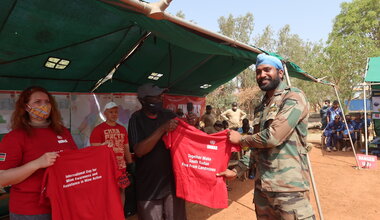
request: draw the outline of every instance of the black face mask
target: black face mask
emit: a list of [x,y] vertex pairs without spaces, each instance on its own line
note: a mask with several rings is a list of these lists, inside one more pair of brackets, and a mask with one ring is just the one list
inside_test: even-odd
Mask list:
[[143,108],[147,110],[150,113],[155,114],[159,112],[161,110],[162,110],[163,103],[161,102],[154,103],[150,103],[144,102],[143,104]]

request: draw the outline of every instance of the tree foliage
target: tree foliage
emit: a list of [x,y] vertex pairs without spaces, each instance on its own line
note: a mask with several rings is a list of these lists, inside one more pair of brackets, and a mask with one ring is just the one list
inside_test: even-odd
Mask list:
[[[342,100],[350,100],[353,96],[353,89],[358,83],[363,81],[367,59],[369,57],[380,56],[380,0],[354,0],[350,2],[341,3],[341,11],[335,18],[332,30],[326,43],[305,41],[296,34],[292,34],[290,25],[285,25],[276,33],[269,25],[260,33],[253,38],[254,24],[254,17],[251,13],[241,16],[220,17],[218,21],[221,34],[244,43],[252,44],[261,49],[279,54],[287,60],[295,63],[307,72],[319,78],[323,77],[336,85]],[[254,67],[249,67],[237,77],[207,96],[207,101],[211,104],[223,108],[229,108],[232,101],[238,101],[246,111],[250,111],[253,102],[257,102],[260,95],[255,79]],[[325,99],[336,100],[334,89],[325,85],[292,79],[292,85],[300,88],[304,91],[312,106],[316,111]]]
[[329,73],[329,80],[335,83],[344,100],[351,100],[353,93],[353,89],[358,83],[363,82],[363,78],[365,74],[366,63],[368,57],[376,56],[380,55],[380,0],[354,0],[351,2],[341,4],[341,13],[335,17],[333,31],[329,34],[328,45],[325,49],[325,53],[323,59],[326,64],[324,71]]
[[[246,111],[250,112],[250,106],[253,100],[243,99],[240,98],[243,97],[238,94],[244,94],[248,91],[258,91],[257,86],[255,82],[255,73],[253,68],[249,67],[240,74],[235,78],[226,84],[224,86],[222,89],[218,89],[212,93],[207,96],[207,102],[212,105],[220,108],[221,109],[226,109],[230,107],[232,102],[237,101],[241,107]],[[254,30],[254,19],[253,14],[247,13],[246,15],[234,17],[231,13],[228,17],[221,16],[218,20],[219,27],[220,29],[220,33],[235,40],[248,44],[251,42],[253,30]],[[250,93],[248,95],[252,96],[254,94]]]

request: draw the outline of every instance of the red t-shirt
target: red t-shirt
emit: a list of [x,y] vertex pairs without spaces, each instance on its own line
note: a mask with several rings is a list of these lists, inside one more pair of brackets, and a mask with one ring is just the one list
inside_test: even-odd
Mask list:
[[228,208],[228,195],[225,181],[223,177],[217,177],[215,174],[227,170],[228,163],[232,150],[237,150],[241,146],[234,145],[229,142],[227,136],[228,130],[209,135],[178,119],[179,122],[177,128],[173,131],[163,136],[163,140],[171,151],[171,153],[176,184],[176,195],[188,201],[204,205],[213,208]]
[[[0,154],[5,155],[5,159],[0,161],[0,170],[4,170],[12,168],[18,167],[38,158],[47,152],[52,152],[70,149],[78,149],[72,138],[70,133],[66,128],[61,135],[57,135],[51,128],[33,128],[32,133],[28,136],[26,132],[22,130],[14,130],[4,136],[0,146]],[[41,192],[42,179],[44,174],[45,169],[39,169],[26,179],[20,183],[16,184],[11,187],[9,207],[12,213],[26,215],[31,215],[51,213],[51,209],[49,204],[43,205],[39,204],[39,200]]]
[[55,164],[46,170],[43,183],[45,188],[42,195],[49,198],[52,209],[52,219],[57,220],[102,220],[106,219],[119,220],[124,220],[124,214],[122,206],[119,188],[117,184],[117,178],[122,172],[118,171],[116,162],[113,151],[106,146],[97,146],[82,149],[75,151],[65,151],[61,153]]
[[90,143],[103,143],[107,142],[108,143],[108,147],[112,148],[115,154],[117,161],[119,169],[126,169],[125,150],[124,144],[128,144],[128,137],[126,129],[123,125],[116,124],[116,126],[111,126],[109,125],[105,122],[102,123],[95,127],[91,134],[90,139]]

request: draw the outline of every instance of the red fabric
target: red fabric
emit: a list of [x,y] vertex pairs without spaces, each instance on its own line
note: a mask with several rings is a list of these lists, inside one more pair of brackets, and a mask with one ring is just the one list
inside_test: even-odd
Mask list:
[[107,145],[112,148],[115,154],[117,161],[119,169],[126,169],[125,150],[124,144],[128,144],[128,137],[127,132],[124,126],[118,124],[115,126],[111,126],[109,125],[105,122],[102,123],[95,127],[90,136],[90,143],[98,143]]
[[[0,170],[4,170],[20,166],[38,158],[47,152],[52,152],[70,149],[77,149],[77,147],[72,139],[71,135],[67,129],[64,130],[63,134],[57,135],[51,128],[33,128],[30,136],[25,132],[21,130],[14,130],[4,136],[0,146],[0,152],[5,152],[7,156],[5,160],[0,162]],[[40,205],[39,200],[41,192],[42,179],[44,174],[45,169],[39,169],[29,177],[20,183],[16,184],[11,187],[10,200],[9,204],[11,212],[24,215],[33,215],[51,213],[50,204]]]
[[228,130],[209,135],[182,121],[177,119],[179,121],[177,128],[173,131],[163,136],[163,140],[171,151],[176,184],[176,195],[188,201],[204,205],[213,208],[228,208],[228,195],[225,181],[223,177],[217,177],[216,174],[227,169],[232,147],[239,149],[240,147],[230,143],[227,138]]
[[120,175],[116,163],[114,155],[111,149],[105,146],[97,146],[95,147],[89,147],[75,151],[64,151],[53,166],[49,167],[46,171],[44,178],[44,196],[49,198],[52,208],[52,219],[57,220],[102,220],[106,219],[119,220],[124,220],[124,215],[121,200],[119,188],[117,184],[117,179]]

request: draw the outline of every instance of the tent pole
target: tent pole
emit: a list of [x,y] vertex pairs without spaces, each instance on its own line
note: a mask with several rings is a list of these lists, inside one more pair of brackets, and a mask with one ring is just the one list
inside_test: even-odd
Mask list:
[[362,169],[361,168],[359,164],[359,162],[356,156],[356,152],[352,139],[351,135],[349,131],[347,122],[345,117],[344,108],[343,110],[339,95],[337,91],[337,89],[335,85],[333,87],[335,92],[338,99],[339,104],[341,107],[342,113],[344,117],[343,117],[346,128],[348,130],[348,134],[351,145],[355,158],[358,169]]
[[[364,99],[363,97],[364,105],[364,122],[365,140],[365,150],[367,156],[368,154],[368,140],[367,136],[368,132],[367,123],[367,118],[366,97],[366,92],[367,84],[365,81],[363,84],[363,91]],[[368,72],[369,58],[367,58],[367,63],[364,78],[364,80]]]
[[110,70],[107,75],[99,80],[98,81],[93,87],[91,90],[91,94],[92,93],[97,89],[104,83],[109,80],[112,79],[113,75],[119,67],[122,64],[138,49],[151,34],[151,32],[147,32],[140,38],[132,48],[115,66],[115,67]]
[[286,76],[287,83],[290,87],[291,85],[290,78],[288,72],[287,67],[285,62],[283,65],[285,74]]
[[[311,163],[308,152],[306,155],[309,170],[309,174],[311,179],[313,190],[317,205],[319,215],[321,220],[324,220],[323,214],[320,202],[316,185],[312,169]],[[286,63],[283,63],[284,70],[288,85],[291,86],[291,84],[289,76],[286,65]]]
[[315,181],[313,173],[310,159],[308,154],[307,152],[306,156],[309,169],[309,173],[310,175],[313,188],[313,190],[317,205],[319,215],[321,220],[324,220],[322,209],[321,207],[319,198],[317,188],[315,182]]
[[365,135],[364,133],[365,137],[365,150],[367,156],[368,154],[368,140],[367,136],[368,132],[367,127],[367,116],[366,99],[366,90],[367,86],[365,82],[363,86],[363,89],[364,93],[363,91],[364,99],[363,97],[364,105],[364,127]]

